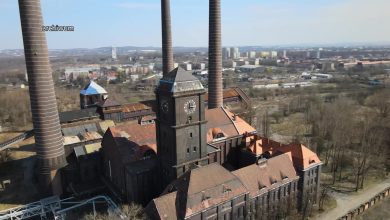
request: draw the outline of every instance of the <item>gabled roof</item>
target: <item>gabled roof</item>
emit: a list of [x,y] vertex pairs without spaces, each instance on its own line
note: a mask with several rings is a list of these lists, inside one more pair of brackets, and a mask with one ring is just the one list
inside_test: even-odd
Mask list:
[[107,131],[109,135],[105,135],[104,138],[113,137],[116,147],[122,156],[122,162],[125,164],[139,160],[143,157],[146,152],[151,150],[157,153],[156,139],[155,126],[154,124],[140,125],[137,121],[133,121],[112,127],[110,127]]
[[200,81],[194,76],[192,74],[190,71],[186,71],[181,68],[178,67],[173,70],[169,73],[164,76],[163,77],[160,81],[158,88],[160,90],[170,92],[172,93],[181,92],[193,91],[204,90],[204,88]]
[[241,118],[235,115],[222,107],[218,108],[210,109],[205,110],[205,117],[207,121],[207,142],[210,143],[213,141],[214,137],[213,132],[217,129],[222,132],[225,136],[227,138],[235,136],[242,135],[245,133],[251,133],[257,130],[251,126]]
[[168,186],[164,192],[163,195],[153,200],[150,205],[155,206],[160,216],[164,219],[184,219],[184,218],[200,212],[208,207],[228,201],[235,197],[246,194],[248,191],[237,177],[217,163],[213,163],[203,167],[201,167],[188,171]]
[[104,100],[100,103],[99,102],[99,106],[105,108],[110,107],[114,107],[121,106],[121,104],[114,100],[109,98],[108,98]]
[[59,112],[60,121],[61,125],[63,123],[68,123],[72,122],[85,120],[99,118],[100,116],[97,112],[97,108],[95,107],[96,108],[91,108],[76,110],[64,112]]
[[282,145],[279,147],[275,148],[275,153],[279,153],[278,152],[282,153],[291,152],[294,164],[296,167],[302,170],[305,170],[315,165],[321,164],[322,163],[316,153],[315,153],[305,146],[301,144],[292,144],[288,145]]
[[103,94],[107,94],[107,91],[102,87],[93,81],[89,81],[91,82],[86,86],[85,86],[83,90],[80,91],[80,94],[85,95],[92,95]]
[[235,171],[234,170],[233,174],[238,177],[245,186],[250,192],[251,196],[256,196],[278,187],[282,184],[295,180],[299,178],[295,170],[292,162],[288,154],[283,154],[263,161],[259,161],[259,164],[254,164]]
[[272,156],[276,156],[281,154],[290,153],[295,168],[301,170],[305,170],[322,163],[316,153],[312,151],[304,145],[300,144],[282,144],[278,142],[270,140],[266,138],[262,138],[256,135],[251,135],[244,137],[246,142],[246,146],[249,151],[257,155],[260,155],[268,151]]

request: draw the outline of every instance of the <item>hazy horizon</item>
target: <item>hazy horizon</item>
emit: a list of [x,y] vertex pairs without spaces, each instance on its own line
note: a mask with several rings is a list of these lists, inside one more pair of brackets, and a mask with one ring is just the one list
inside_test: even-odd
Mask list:
[[[279,46],[314,46],[373,45],[390,44],[390,28],[384,25],[390,18],[390,13],[386,12],[390,6],[390,2],[385,0],[319,0],[314,2],[309,0],[278,0],[270,2],[263,0],[248,0],[241,2],[226,0],[222,2],[222,37],[224,46],[260,46],[264,47]],[[92,0],[41,0],[45,25],[66,25],[75,27],[75,32],[46,32],[49,49],[67,49],[82,48],[89,49],[112,46],[122,47],[128,45],[139,47],[161,47],[160,0],[114,0],[110,1]],[[208,0],[171,0],[171,5],[173,36],[173,46],[178,47],[207,47],[208,41]],[[0,49],[22,49],[23,45],[20,24],[18,5],[16,0],[0,0],[0,27],[3,31],[1,38]]]

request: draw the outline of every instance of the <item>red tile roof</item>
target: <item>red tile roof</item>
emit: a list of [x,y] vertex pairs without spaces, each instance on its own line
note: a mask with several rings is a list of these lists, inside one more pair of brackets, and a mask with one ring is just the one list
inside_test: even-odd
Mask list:
[[[164,219],[183,219],[215,205],[228,201],[235,197],[246,194],[247,190],[238,178],[219,164],[214,163],[188,171],[168,186],[162,195],[151,202],[156,208],[160,216]],[[174,189],[173,192],[169,192],[170,189]]]
[[222,107],[219,108],[211,109],[206,109],[205,114],[206,120],[208,121],[207,126],[207,143],[211,143],[214,139],[213,131],[220,130],[224,134],[226,138],[242,135],[246,133],[251,133],[257,131],[242,119]]
[[111,135],[122,153],[124,157],[124,163],[132,162],[141,159],[147,151],[151,150],[157,153],[156,139],[155,126],[154,124],[141,125],[134,121],[111,127],[107,130]]
[[320,164],[321,162],[319,158],[316,153],[315,153],[305,146],[301,144],[283,144],[264,138],[259,137],[256,135],[247,135],[244,139],[247,149],[256,155],[260,155],[266,152],[268,152],[273,156],[282,154],[286,153],[290,153],[295,167],[304,170],[310,168],[311,166]]
[[237,176],[249,191],[251,196],[256,196],[264,193],[270,190],[278,187],[283,184],[290,182],[299,178],[293,166],[292,162],[288,154],[283,154],[258,163],[260,164],[254,164],[235,171],[232,173]]

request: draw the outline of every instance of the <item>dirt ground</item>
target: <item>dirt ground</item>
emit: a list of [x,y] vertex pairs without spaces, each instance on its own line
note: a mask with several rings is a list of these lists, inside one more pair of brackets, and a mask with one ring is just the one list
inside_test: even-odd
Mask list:
[[[8,209],[13,207],[32,202],[36,200],[36,193],[34,175],[35,156],[34,147],[34,138],[30,138],[8,149],[10,153],[9,161],[0,164],[0,184],[4,185],[3,182],[9,182],[11,183],[1,187],[0,192],[0,210]],[[20,134],[18,131],[13,133],[4,133],[0,134],[0,142],[10,139]]]

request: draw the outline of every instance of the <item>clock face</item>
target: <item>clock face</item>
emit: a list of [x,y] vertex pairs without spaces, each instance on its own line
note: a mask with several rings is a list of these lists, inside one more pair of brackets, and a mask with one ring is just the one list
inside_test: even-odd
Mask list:
[[194,100],[189,100],[185,102],[184,107],[184,111],[188,114],[193,114],[195,112],[196,108],[196,104]]
[[169,110],[169,105],[168,101],[164,100],[162,100],[161,103],[161,108],[164,113],[167,113]]

